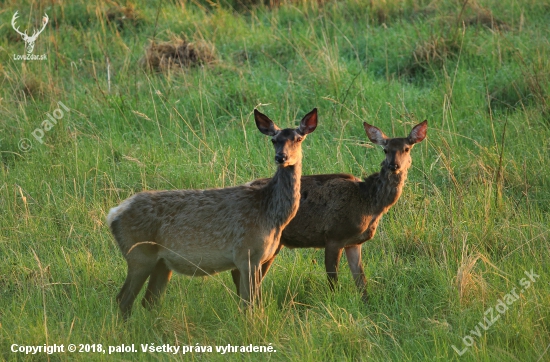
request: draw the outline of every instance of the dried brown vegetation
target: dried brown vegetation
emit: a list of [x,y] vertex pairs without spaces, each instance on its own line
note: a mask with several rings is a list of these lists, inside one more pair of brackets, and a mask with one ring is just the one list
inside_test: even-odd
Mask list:
[[106,17],[108,22],[113,23],[121,30],[128,24],[136,26],[142,22],[143,18],[140,13],[136,10],[135,5],[129,2],[126,3],[126,7],[121,5],[113,2],[111,7],[106,11]]
[[458,291],[461,304],[467,304],[476,299],[485,300],[488,287],[483,275],[483,271],[477,271],[478,260],[481,260],[486,267],[490,267],[497,271],[499,269],[484,255],[477,252],[469,252],[466,243],[466,236],[464,236],[464,241],[462,253],[462,258],[455,279],[455,285]]
[[458,37],[446,37],[439,35],[435,35],[426,40],[419,42],[416,46],[411,56],[403,68],[401,69],[400,74],[402,76],[414,77],[425,73],[430,70],[441,68],[447,59],[452,58],[456,58],[459,54],[461,45]]
[[[409,17],[421,16],[430,17],[438,24],[440,31],[435,33],[427,39],[420,40],[416,45],[411,55],[399,71],[399,75],[412,78],[422,75],[430,71],[441,69],[447,60],[452,59],[456,59],[460,53],[465,32],[465,28],[471,26],[480,26],[495,31],[505,31],[510,30],[510,26],[505,22],[495,17],[491,11],[476,4],[465,1],[458,12],[439,9],[432,4],[422,8],[416,6]],[[379,12],[378,13],[379,22],[384,21],[387,16]]]
[[32,73],[25,70],[22,76],[14,78],[8,75],[6,78],[13,82],[13,88],[20,100],[24,100],[26,98],[34,98],[47,99],[59,97],[61,93],[61,89],[50,79],[44,81]]
[[487,9],[480,8],[476,9],[475,13],[463,21],[466,26],[482,26],[492,30],[499,31],[505,31],[510,30],[510,26],[505,22],[499,19],[495,18],[492,12]]
[[185,39],[174,37],[171,41],[158,43],[152,41],[146,49],[146,54],[141,60],[142,65],[152,70],[159,71],[168,71],[174,69],[179,69],[188,68],[196,66],[206,65],[216,60],[215,49],[212,45],[204,41],[189,42]]
[[281,0],[236,0],[232,2],[235,9],[240,11],[263,5],[264,6],[268,7],[273,8],[280,6],[281,2]]
[[21,79],[20,87],[19,89],[22,94],[27,97],[40,97],[45,94],[46,88],[44,84],[40,80],[35,77],[31,75],[24,75]]
[[432,5],[424,6],[422,7],[417,4],[413,4],[413,8],[404,10],[404,9],[395,5],[391,6],[384,2],[385,3],[371,1],[370,6],[372,20],[379,25],[390,25],[396,21],[405,20],[413,20],[420,19],[432,16],[436,13],[436,8]]

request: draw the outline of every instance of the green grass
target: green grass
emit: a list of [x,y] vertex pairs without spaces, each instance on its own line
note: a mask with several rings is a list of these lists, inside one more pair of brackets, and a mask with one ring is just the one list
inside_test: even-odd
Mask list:
[[[277,352],[258,356],[264,360],[334,361],[545,361],[550,359],[550,247],[550,143],[550,8],[544,1],[484,0],[463,4],[452,0],[284,2],[272,7],[269,2],[223,1],[135,1],[136,20],[108,20],[112,2],[17,2],[8,0],[0,14],[0,354],[4,360],[45,360],[48,356],[11,353],[11,345],[75,344],[138,345],[272,345]],[[160,306],[148,312],[137,302],[129,322],[122,322],[114,299],[126,276],[126,264],[104,222],[108,210],[133,193],[148,189],[206,188],[236,185],[275,173],[272,146],[254,125],[252,111],[256,106],[283,127],[291,126],[314,106],[319,109],[319,127],[304,143],[304,174],[347,172],[359,176],[378,171],[383,152],[367,146],[362,121],[377,125],[389,136],[405,136],[416,122],[429,119],[428,139],[416,147],[403,196],[380,223],[376,237],[363,246],[363,258],[369,282],[370,302],[363,305],[343,257],[338,290],[330,294],[325,278],[323,250],[282,250],[263,285],[264,302],[250,315],[240,313],[229,272],[206,278],[174,277]],[[151,74],[139,65],[149,40],[168,41],[173,34],[213,45],[218,60],[210,65]],[[51,22],[37,40],[34,54],[47,54],[47,61],[15,61],[12,54],[24,54],[24,44],[10,26],[11,16],[18,9],[20,30],[38,25],[45,11]],[[540,276],[490,328],[475,337],[471,332],[492,308],[532,270]],[[51,360],[165,360],[174,358],[165,353],[139,354],[64,353],[51,355]],[[38,143],[31,134],[57,107],[58,100],[72,109]],[[258,354],[212,353],[177,354],[176,360],[257,360]],[[490,9],[500,28],[468,22],[485,9]],[[471,335],[475,343],[460,357],[451,346],[463,349],[463,337]],[[25,153],[17,145],[25,137],[33,146]]]

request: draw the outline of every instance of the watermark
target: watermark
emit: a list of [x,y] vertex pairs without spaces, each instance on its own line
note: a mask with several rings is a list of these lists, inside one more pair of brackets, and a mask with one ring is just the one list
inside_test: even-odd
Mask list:
[[[40,127],[38,127],[31,132],[32,137],[41,144],[45,144],[44,143],[43,139],[46,133],[50,131],[57,123],[57,121],[62,119],[64,116],[63,110],[70,113],[70,109],[66,106],[60,101],[57,102],[59,108],[50,113],[46,113],[47,118],[41,123]],[[24,152],[29,152],[32,148],[32,141],[28,138],[21,138],[18,144],[19,149]]]
[[230,353],[236,354],[255,353],[275,353],[277,352],[272,343],[265,345],[234,345],[230,344],[224,345],[202,345],[198,343],[194,345],[163,344],[157,345],[153,343],[141,344],[137,346],[134,343],[130,344],[113,345],[95,344],[68,344],[66,349],[64,344],[44,345],[27,345],[11,344],[11,353],[19,353],[29,355],[44,354],[75,353],[89,353],[110,354],[126,353],[169,354],[171,355],[195,353],[196,354],[215,353],[224,355]]
[[19,31],[19,27],[16,27],[16,21],[18,17],[18,10],[13,15],[11,23],[13,28],[22,38],[25,43],[25,48],[26,54],[20,55],[14,54],[14,60],[43,60],[47,59],[46,54],[38,55],[32,54],[34,50],[35,43],[38,37],[42,32],[45,28],[49,20],[49,18],[46,13],[42,19],[42,28],[39,30],[34,30],[32,35],[30,37],[27,33],[27,29],[23,32]]
[[[511,291],[500,299],[498,299],[496,305],[487,309],[484,314],[484,319],[477,324],[473,330],[461,340],[464,348],[460,350],[454,345],[451,346],[461,357],[475,342],[474,336],[480,338],[483,330],[486,331],[503,315],[504,315],[511,305],[519,299],[519,295],[516,291],[516,286]],[[541,276],[534,273],[532,268],[530,272],[524,271],[527,278],[523,278],[518,282],[521,287],[519,291],[520,295],[532,286],[531,285]]]

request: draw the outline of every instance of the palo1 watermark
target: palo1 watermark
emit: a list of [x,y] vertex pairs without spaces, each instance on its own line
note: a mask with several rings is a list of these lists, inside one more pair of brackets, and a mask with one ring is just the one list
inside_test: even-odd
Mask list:
[[25,30],[24,32],[19,31],[19,27],[16,27],[16,21],[18,17],[18,10],[13,15],[11,23],[13,28],[22,38],[25,43],[25,49],[27,54],[19,55],[14,54],[14,60],[43,60],[47,59],[46,54],[38,55],[32,54],[34,49],[35,43],[38,37],[42,32],[45,28],[49,20],[48,14],[44,14],[44,16],[42,19],[42,28],[39,30],[34,30],[30,37]]
[[[477,324],[474,329],[470,331],[469,335],[463,336],[462,342],[464,347],[461,351],[454,345],[450,346],[461,356],[473,345],[475,341],[474,337],[481,337],[482,332],[487,330],[503,315],[504,315],[511,305],[519,299],[519,295],[516,291],[516,286],[511,291],[500,299],[498,299],[496,305],[487,309],[484,314],[484,319]],[[520,279],[519,284],[521,288],[518,293],[523,294],[541,276],[534,273],[533,269],[529,272],[524,270],[524,274],[528,277]]]
[[[57,103],[59,107],[50,113],[46,113],[47,118],[43,121],[40,126],[33,130],[31,134],[35,140],[39,142],[40,144],[44,144],[43,139],[46,133],[50,131],[57,123],[57,121],[62,119],[64,116],[63,110],[70,113],[70,109],[59,100]],[[32,147],[32,143],[30,139],[26,138],[22,138],[18,144],[20,150],[24,152],[28,152]]]

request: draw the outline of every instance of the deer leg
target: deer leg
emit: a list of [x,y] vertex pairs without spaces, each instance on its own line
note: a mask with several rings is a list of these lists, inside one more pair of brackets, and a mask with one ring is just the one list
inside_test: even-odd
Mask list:
[[[271,266],[273,263],[275,258],[280,251],[283,246],[284,245],[280,244],[279,245],[273,256],[264,262],[261,266],[260,283],[262,282]],[[258,297],[261,302],[262,299],[262,294],[261,287],[258,291]]]
[[[276,255],[279,253],[283,246],[281,243],[275,252],[275,253],[271,258],[264,262],[261,266],[261,272],[260,281],[262,281],[265,276],[270,268],[274,260]],[[240,295],[240,273],[238,269],[233,269],[232,271],[231,269],[232,279],[235,285],[237,292],[238,295]]]
[[342,254],[343,249],[335,245],[331,245],[327,243],[325,249],[325,266],[327,275],[330,288],[334,293],[336,282],[337,284],[338,279],[337,275],[339,262]]
[[140,264],[132,260],[128,260],[128,273],[124,284],[116,299],[118,303],[124,319],[127,319],[131,314],[132,306],[140,290],[147,279],[154,269],[155,264],[147,263]]
[[366,290],[367,281],[365,276],[363,267],[361,259],[362,259],[361,250],[361,245],[354,245],[345,247],[346,257],[356,285],[360,292],[361,293],[363,302],[367,303],[368,301],[367,288]]
[[272,257],[265,261],[261,266],[261,273],[260,280],[263,280],[271,266],[272,265],[275,258],[283,247],[283,244],[279,244],[279,245]]
[[172,275],[172,271],[167,267],[163,259],[160,259],[157,263],[153,271],[150,276],[147,289],[144,297],[142,301],[142,305],[146,308],[150,308],[157,303],[164,291]]
[[[231,272],[232,278],[235,285],[236,286],[237,294],[242,297],[241,292],[240,294],[241,288],[241,274],[239,270],[240,269],[232,269]],[[268,260],[261,265],[261,272],[259,276],[260,283],[263,279],[263,278],[269,269],[274,260],[275,256],[274,256]],[[259,298],[261,298],[261,290],[258,291]]]
[[258,264],[251,264],[239,269],[240,275],[240,285],[239,289],[241,298],[243,306],[249,306],[253,304],[257,299],[259,289],[261,281],[260,277],[261,271],[260,272],[261,266]]
[[127,276],[124,284],[116,298],[124,319],[127,319],[131,313],[132,306],[144,283],[154,270],[158,261],[157,259],[156,248],[146,245],[142,245],[126,253],[125,257],[127,262],[128,268]]
[[263,279],[272,265],[275,258],[276,254],[271,257],[271,258],[264,262],[261,266],[261,271],[260,280],[264,280]]
[[240,296],[240,274],[239,269],[232,269],[231,272],[233,283],[234,283],[236,288],[237,294],[238,295]]

